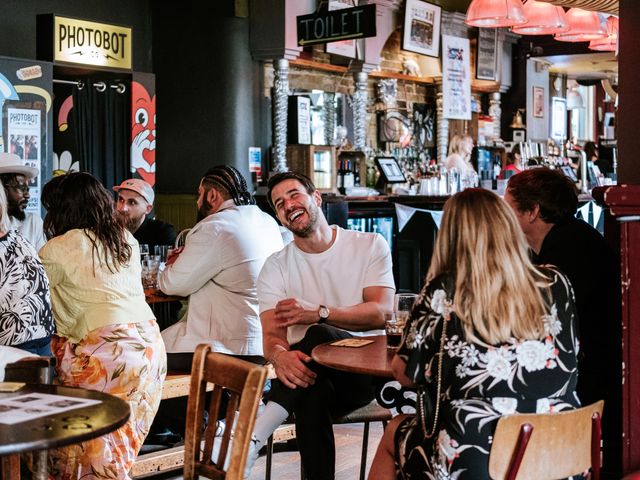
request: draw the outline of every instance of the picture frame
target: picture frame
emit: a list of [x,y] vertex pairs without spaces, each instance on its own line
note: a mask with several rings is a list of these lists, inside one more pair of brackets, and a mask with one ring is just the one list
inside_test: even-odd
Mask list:
[[476,79],[480,80],[497,81],[497,58],[496,54],[497,48],[497,33],[498,29],[494,28],[478,28],[478,36],[476,56]]
[[533,111],[533,116],[537,118],[544,118],[544,88],[537,86],[533,86],[533,95],[532,99]]
[[407,0],[406,5],[403,25],[402,48],[404,50],[434,57],[439,57],[440,39],[441,15],[441,7],[421,0]]
[[551,136],[554,140],[563,141],[566,137],[566,128],[567,116],[566,99],[561,97],[552,97],[552,104],[551,127]]

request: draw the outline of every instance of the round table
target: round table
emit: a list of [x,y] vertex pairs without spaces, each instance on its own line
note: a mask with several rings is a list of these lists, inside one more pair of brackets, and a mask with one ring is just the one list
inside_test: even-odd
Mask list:
[[331,342],[319,345],[313,349],[311,355],[314,361],[324,366],[347,372],[370,375],[379,378],[376,382],[376,401],[385,408],[394,409],[400,413],[411,413],[415,411],[415,391],[401,387],[399,383],[393,379],[393,374],[391,368],[391,361],[395,352],[388,349],[385,335],[371,336],[353,337],[359,339],[372,340],[372,343],[359,347],[349,347],[332,345]]
[[129,404],[119,398],[102,392],[61,386],[37,384],[27,384],[16,392],[0,393],[0,399],[32,393],[39,393],[84,399],[99,400],[100,403],[54,414],[14,424],[0,424],[0,456],[4,457],[2,461],[2,468],[5,478],[19,478],[19,454],[23,452],[42,450],[69,445],[92,439],[113,431],[124,425],[130,417]]

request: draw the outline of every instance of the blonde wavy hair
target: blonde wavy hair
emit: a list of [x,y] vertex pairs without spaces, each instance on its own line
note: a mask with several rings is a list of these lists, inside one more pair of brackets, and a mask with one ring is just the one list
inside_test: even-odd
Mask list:
[[446,202],[441,227],[436,240],[434,253],[427,277],[427,283],[443,273],[453,276],[455,284],[453,307],[463,326],[468,340],[481,343],[496,344],[512,338],[529,339],[540,339],[544,337],[543,316],[545,312],[545,299],[540,291],[547,291],[546,296],[550,297],[548,278],[533,265],[529,258],[526,240],[513,212],[505,202],[492,192],[482,189],[468,189],[455,195]]
[[8,233],[10,226],[10,222],[8,214],[8,202],[5,191],[2,181],[0,181],[0,232]]
[[463,155],[462,152],[463,144],[469,141],[473,142],[471,135],[454,135],[451,140],[449,146],[449,150],[448,155],[456,154],[461,155],[465,157],[466,153]]

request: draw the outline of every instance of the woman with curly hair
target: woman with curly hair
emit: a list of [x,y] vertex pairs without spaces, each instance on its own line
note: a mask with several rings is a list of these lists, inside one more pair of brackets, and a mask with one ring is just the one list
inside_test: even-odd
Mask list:
[[394,375],[403,386],[423,385],[433,396],[434,403],[439,393],[440,405],[436,427],[422,423],[417,415],[398,415],[386,428],[371,469],[369,479],[458,479],[489,480],[488,463],[493,433],[500,416],[515,413],[542,413],[576,408],[580,405],[575,392],[577,377],[577,334],[573,291],[567,278],[552,267],[535,267],[529,259],[527,242],[514,213],[507,204],[492,192],[481,189],[468,189],[447,200],[426,283],[406,325],[398,352],[391,362]]
[[117,218],[112,197],[96,178],[87,173],[71,173],[53,179],[43,187],[42,202],[48,212],[44,220],[45,231],[50,240],[39,252],[50,283],[52,302],[57,331],[52,340],[52,350],[57,359],[56,380],[61,385],[97,390],[114,395],[128,402],[131,409],[130,419],[123,427],[111,433],[90,441],[50,451],[52,476],[62,479],[97,478],[126,479],[159,406],[162,386],[166,372],[166,352],[154,315],[146,303],[141,282],[141,269],[138,243]]

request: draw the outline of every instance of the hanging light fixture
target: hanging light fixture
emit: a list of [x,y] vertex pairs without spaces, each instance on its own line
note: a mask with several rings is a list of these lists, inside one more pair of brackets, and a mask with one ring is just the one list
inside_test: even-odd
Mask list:
[[468,8],[465,21],[467,25],[486,28],[510,27],[525,23],[527,20],[523,10],[521,0],[473,0]]
[[579,87],[578,83],[574,80],[570,80],[568,83],[567,100],[567,110],[572,110],[584,108],[584,99],[579,91]]
[[512,27],[512,32],[523,35],[546,35],[562,33],[568,31],[568,27],[563,8],[552,4],[535,0],[528,0],[523,6],[524,14],[527,20],[526,23]]
[[556,34],[554,38],[559,41],[574,42],[597,40],[607,37],[607,31],[600,20],[599,16],[596,12],[584,10],[579,8],[571,8],[566,14],[566,20],[570,30],[563,33]]
[[604,39],[598,40],[592,40],[589,45],[589,49],[599,51],[616,51],[619,31],[619,18],[612,15],[608,17],[606,23],[607,35]]

